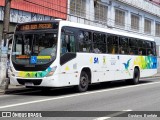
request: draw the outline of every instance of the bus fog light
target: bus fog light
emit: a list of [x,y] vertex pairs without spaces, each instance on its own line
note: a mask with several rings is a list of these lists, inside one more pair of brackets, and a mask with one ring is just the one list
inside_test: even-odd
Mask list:
[[47,74],[47,77],[52,76],[56,70],[57,66],[53,66],[55,67],[52,67],[51,71]]

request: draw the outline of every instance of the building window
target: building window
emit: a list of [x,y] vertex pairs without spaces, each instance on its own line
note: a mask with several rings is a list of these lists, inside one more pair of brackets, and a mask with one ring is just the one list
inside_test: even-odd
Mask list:
[[160,36],[160,23],[156,23],[156,34],[155,32],[156,36]]
[[145,19],[144,24],[144,32],[148,34],[151,34],[151,20]]
[[119,54],[128,54],[129,50],[128,52],[128,38],[127,37],[119,36]]
[[138,31],[139,29],[139,16],[132,14],[131,15],[131,29],[136,30]]
[[74,15],[76,15],[82,17],[86,17],[86,0],[70,0],[70,13]]
[[98,3],[96,3],[95,6],[94,11],[95,9],[95,20],[106,22],[107,22],[107,19],[108,7],[102,4]]
[[125,25],[125,12],[121,10],[115,9],[115,25],[124,27]]

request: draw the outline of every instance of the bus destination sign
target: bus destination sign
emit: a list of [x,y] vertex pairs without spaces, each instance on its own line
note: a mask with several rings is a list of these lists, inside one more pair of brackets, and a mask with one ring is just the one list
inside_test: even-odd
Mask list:
[[51,23],[38,23],[34,24],[28,24],[20,25],[18,28],[18,29],[23,31],[24,30],[31,30],[44,29],[51,29],[53,27]]

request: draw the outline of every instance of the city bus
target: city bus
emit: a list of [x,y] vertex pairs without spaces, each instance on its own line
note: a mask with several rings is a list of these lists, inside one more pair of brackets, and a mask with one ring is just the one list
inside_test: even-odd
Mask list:
[[117,31],[113,29],[109,28],[102,28],[68,21],[60,20],[55,20],[51,21],[41,21],[18,24],[15,29],[13,37],[12,50],[10,58],[10,65],[9,70],[10,84],[15,85],[24,85],[27,87],[60,87],[75,86],[78,91],[81,92],[87,91],[89,84],[111,81],[124,80],[131,84],[138,84],[141,77],[147,77],[152,76],[157,73],[157,65],[156,48],[156,44],[153,38],[146,37],[142,35],[138,35],[131,33]]

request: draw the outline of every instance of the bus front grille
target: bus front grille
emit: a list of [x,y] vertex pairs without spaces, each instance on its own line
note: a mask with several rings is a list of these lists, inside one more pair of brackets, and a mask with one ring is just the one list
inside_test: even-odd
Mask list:
[[25,85],[25,83],[33,83],[35,85],[40,85],[42,81],[42,79],[17,79],[18,83],[22,85]]

